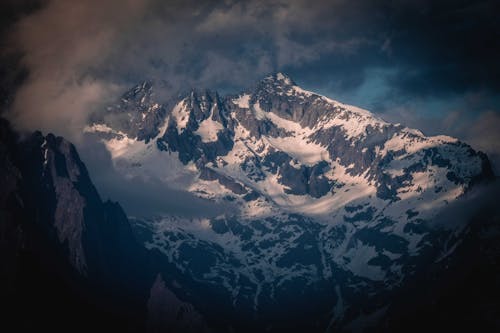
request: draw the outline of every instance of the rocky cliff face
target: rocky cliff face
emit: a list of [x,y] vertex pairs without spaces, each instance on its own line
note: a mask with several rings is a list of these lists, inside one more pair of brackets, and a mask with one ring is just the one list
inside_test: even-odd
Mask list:
[[[89,329],[96,326],[98,320],[103,319],[104,326],[117,319],[115,309],[111,310],[109,320],[100,317],[105,308],[114,309],[113,303],[119,298],[111,300],[111,295],[118,298],[118,292],[102,293],[118,275],[117,266],[110,258],[111,248],[119,245],[103,231],[106,225],[117,232],[120,225],[127,223],[129,235],[133,235],[125,215],[112,217],[111,203],[103,203],[91,183],[86,170],[73,145],[61,138],[50,135],[44,136],[37,132],[23,140],[15,134],[4,119],[0,119],[0,160],[2,197],[0,201],[2,261],[2,299],[3,309],[8,309],[4,328],[12,324],[12,329],[23,331],[42,327],[55,329],[57,320],[63,325],[75,320],[89,319],[76,330]],[[123,283],[116,290],[123,290]],[[55,320],[54,313],[61,316]],[[93,302],[99,302],[94,309]],[[109,296],[109,301],[101,301]]]
[[148,300],[148,309],[147,328],[149,332],[172,332],[201,333],[210,332],[203,318],[191,304],[181,301],[166,285],[161,275],[159,273],[151,289],[150,296]]
[[[443,136],[427,137],[419,131],[383,121],[369,112],[302,89],[283,73],[277,73],[264,79],[249,90],[234,96],[222,96],[210,91],[193,91],[176,100],[164,102],[150,98],[144,106],[129,109],[111,105],[112,113],[138,120],[129,127],[115,123],[112,118],[96,118],[85,131],[101,138],[111,154],[116,170],[128,177],[146,177],[216,202],[232,202],[238,209],[214,218],[187,219],[173,216],[161,216],[152,220],[135,222],[151,232],[145,240],[146,247],[162,251],[166,265],[173,265],[202,297],[196,304],[213,318],[218,317],[205,300],[219,299],[223,309],[249,330],[262,328],[287,329],[286,318],[296,315],[292,326],[306,330],[343,329],[370,326],[383,316],[395,291],[431,262],[442,262],[451,256],[468,232],[465,224],[444,225],[438,221],[437,213],[463,196],[476,183],[491,180],[493,176],[486,156],[454,138]],[[153,86],[141,84],[125,95],[147,96]],[[150,127],[143,110],[158,109],[155,126]],[[259,327],[253,327],[250,318],[259,318]],[[136,128],[149,129],[139,135]]]
[[[22,139],[13,132],[6,121],[0,118],[0,185],[1,189],[0,206],[1,285],[3,309],[8,309],[2,327],[20,331],[39,329],[84,331],[105,329],[136,332],[146,330],[147,302],[155,277],[153,257],[136,239],[127,218],[119,204],[111,202],[103,202],[92,183],[85,167],[72,144],[62,138],[51,134],[44,136],[38,132]],[[170,324],[175,324],[175,318]]]

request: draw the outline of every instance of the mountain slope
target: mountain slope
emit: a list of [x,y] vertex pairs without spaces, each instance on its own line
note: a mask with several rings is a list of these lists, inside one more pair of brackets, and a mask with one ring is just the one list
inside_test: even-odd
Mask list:
[[[105,113],[95,117],[85,130],[91,135],[97,135],[109,150],[116,170],[127,177],[145,177],[219,203],[231,202],[237,209],[213,218],[190,219],[166,215],[147,221],[135,220],[136,224],[151,232],[144,240],[148,248],[161,250],[167,262],[180,271],[202,295],[208,289],[224,301],[227,313],[248,313],[247,320],[255,315],[261,319],[258,325],[279,328],[292,313],[303,319],[304,330],[321,330],[326,327],[345,328],[373,322],[387,310],[388,300],[397,289],[431,262],[442,262],[452,254],[468,231],[465,223],[441,224],[437,217],[439,211],[464,195],[476,183],[493,178],[487,157],[464,143],[446,136],[425,137],[420,131],[385,122],[367,111],[303,90],[284,74],[277,73],[264,79],[249,90],[238,95],[224,97],[209,91],[193,91],[176,100],[164,102],[156,99],[154,84],[146,82],[135,87]],[[200,299],[198,306],[210,314],[210,305]]]

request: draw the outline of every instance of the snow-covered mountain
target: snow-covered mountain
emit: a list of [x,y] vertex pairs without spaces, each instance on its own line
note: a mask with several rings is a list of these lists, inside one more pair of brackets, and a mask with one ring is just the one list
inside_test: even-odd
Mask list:
[[[464,194],[476,183],[493,177],[487,157],[466,144],[448,136],[427,137],[417,130],[386,122],[368,111],[304,90],[281,72],[265,78],[249,90],[234,96],[222,96],[212,91],[195,91],[170,101],[159,100],[155,85],[150,82],[142,83],[123,95],[120,101],[92,118],[85,131],[100,138],[110,152],[116,170],[128,178],[139,177],[162,182],[168,187],[184,190],[218,203],[230,202],[235,209],[213,218],[186,218],[175,216],[160,216],[154,219],[135,221],[137,227],[149,230],[144,240],[148,248],[161,250],[168,262],[206,293],[217,295],[228,313],[252,313],[271,323],[294,312],[301,313],[306,323],[314,313],[318,327],[326,323],[329,328],[371,325],[388,307],[386,295],[395,291],[423,265],[445,261],[468,231],[464,224],[444,225],[435,219],[441,209]],[[210,312],[210,304],[198,301],[201,311]]]

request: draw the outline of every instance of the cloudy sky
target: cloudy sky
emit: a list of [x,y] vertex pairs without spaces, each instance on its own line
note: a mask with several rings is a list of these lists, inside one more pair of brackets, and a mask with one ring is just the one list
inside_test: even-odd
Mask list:
[[165,98],[191,87],[216,89],[223,92],[239,92],[272,71],[285,71],[300,85],[341,101],[367,108],[385,119],[421,129],[426,134],[446,134],[455,136],[488,153],[498,175],[500,168],[500,26],[497,1],[428,0],[374,1],[258,1],[250,1],[70,0],[3,0],[0,17],[1,56],[0,81],[4,112],[18,128],[50,131],[75,139],[90,112],[103,107],[137,82],[144,79],[162,80],[165,84]]

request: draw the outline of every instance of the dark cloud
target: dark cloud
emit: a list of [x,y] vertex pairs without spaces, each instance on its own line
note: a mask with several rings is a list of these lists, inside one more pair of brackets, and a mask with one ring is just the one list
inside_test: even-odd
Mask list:
[[[192,87],[234,92],[249,86],[269,72],[279,70],[288,72],[299,84],[353,104],[364,106],[397,121],[421,128],[424,132],[452,134],[464,139],[480,142],[495,139],[473,130],[474,126],[458,126],[465,121],[479,122],[486,113],[500,113],[498,93],[500,86],[500,34],[497,1],[470,1],[460,0],[346,1],[280,0],[224,1],[96,0],[78,1],[74,0],[16,1],[9,0],[1,3],[2,54],[11,54],[3,86],[16,86],[24,78],[8,115],[18,127],[55,132],[74,140],[91,112],[101,109],[132,85],[143,79],[163,81],[165,98]],[[453,126],[449,125],[452,115],[459,115]],[[15,72],[12,68],[24,68],[27,72]],[[476,96],[480,102],[470,102],[470,96]],[[491,149],[493,155],[500,152]]]
[[[345,89],[355,90],[368,78],[371,69],[385,69],[384,82],[391,90],[390,95],[384,95],[384,99],[399,103],[409,98],[444,98],[473,91],[485,91],[490,94],[497,94],[500,87],[500,39],[500,29],[497,17],[498,1],[398,1],[381,5],[379,1],[376,10],[367,6],[360,11],[373,13],[374,18],[368,20],[364,15],[356,14],[348,19],[357,24],[350,32],[351,35],[363,33],[370,43],[364,43],[356,52],[348,57],[335,57],[321,58],[315,63],[304,67],[298,74],[305,72],[306,83],[319,88],[325,87],[325,83],[331,85],[330,91],[342,94]],[[328,82],[313,83],[319,76]]]
[[[311,74],[317,73],[312,68],[324,59],[332,59],[333,67],[325,64],[326,72],[320,78],[328,77],[330,66],[334,69],[349,64],[345,59],[360,58],[359,63],[369,63],[357,56],[361,48],[374,44],[372,31],[376,31],[372,11],[365,10],[364,6],[350,5],[342,1],[335,1],[326,6],[322,2],[300,1],[289,2],[275,1],[229,1],[223,2],[131,0],[125,1],[85,1],[51,0],[33,14],[22,18],[10,30],[11,47],[17,48],[22,55],[21,64],[29,70],[29,77],[19,90],[11,114],[14,123],[22,127],[58,131],[67,136],[76,133],[90,112],[99,108],[130,85],[145,78],[167,81],[172,93],[191,87],[242,89],[269,72],[281,69],[302,69],[311,64]],[[358,71],[351,70],[335,77],[347,86],[354,86],[361,80],[363,68]],[[369,29],[359,29],[361,19]],[[357,78],[348,77],[350,72],[357,74]]]
[[423,94],[463,93],[473,89],[478,90],[487,89],[497,93],[500,87],[500,64],[497,60],[500,55],[500,27],[497,14],[499,8],[498,1],[433,1],[427,2],[417,1],[408,6],[397,7],[393,20],[391,41],[393,46],[392,51],[392,57],[398,65],[402,66],[400,73],[392,78],[391,84],[402,90],[409,91],[413,94]]
[[[43,2],[39,0],[2,0],[2,10],[0,13],[0,34],[2,37],[9,32],[10,29],[13,24],[24,16],[42,8]],[[1,40],[3,42],[5,41]]]
[[42,1],[32,0],[4,0],[0,6],[0,115],[12,104],[16,89],[20,86],[27,75],[27,71],[20,63],[21,54],[19,49],[13,46],[8,42],[11,31],[12,25],[19,20],[29,14],[40,9],[42,5]]

